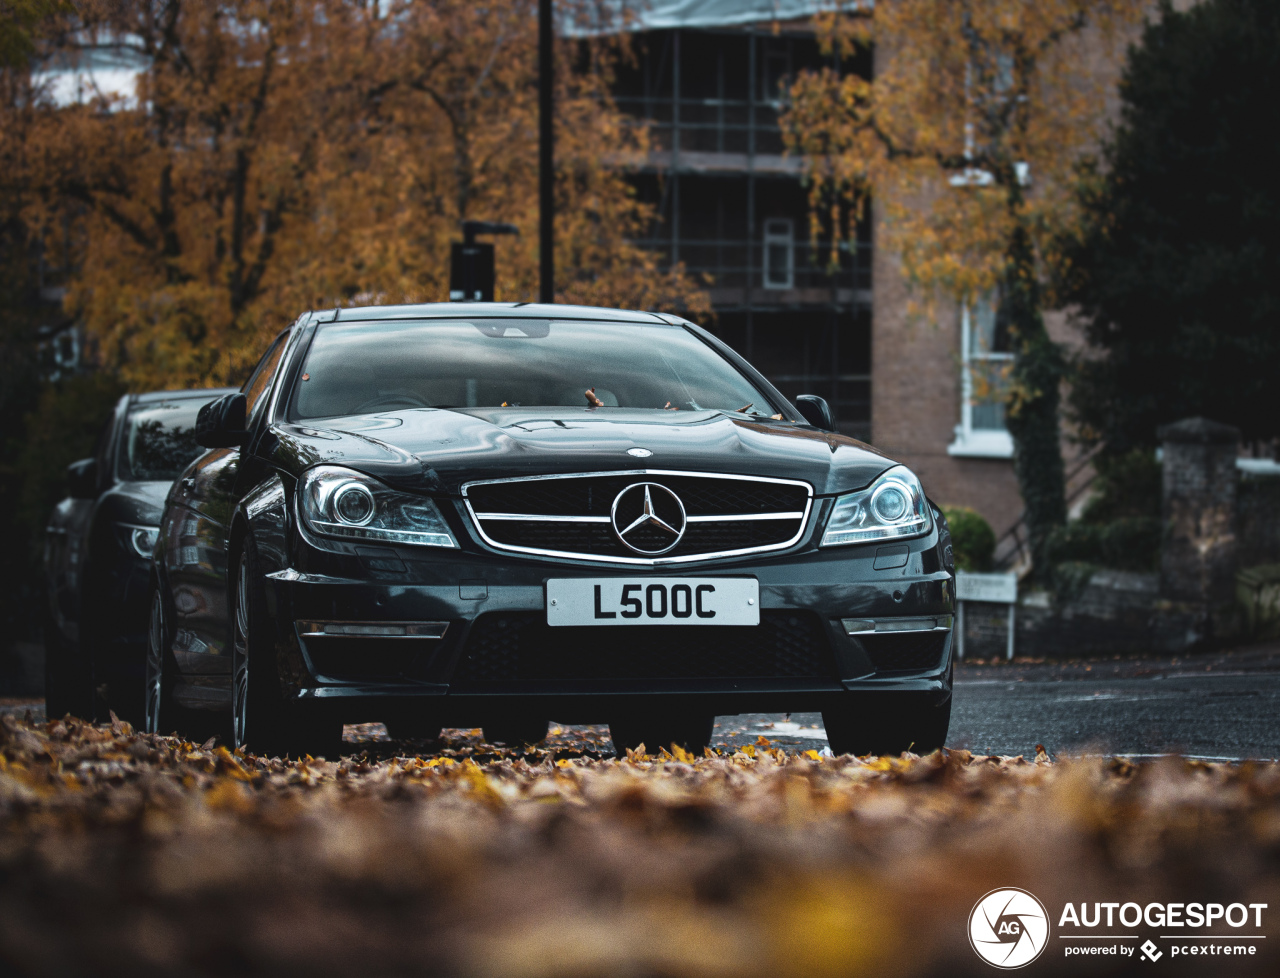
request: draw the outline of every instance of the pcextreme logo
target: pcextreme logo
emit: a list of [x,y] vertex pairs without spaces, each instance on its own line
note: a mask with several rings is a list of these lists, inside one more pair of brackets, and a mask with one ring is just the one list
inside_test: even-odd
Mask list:
[[975,905],[969,917],[969,941],[975,952],[987,963],[1002,969],[1017,969],[1029,964],[1041,955],[1049,941],[1049,916],[1043,904],[1030,892],[1016,888],[1002,888],[989,891]]

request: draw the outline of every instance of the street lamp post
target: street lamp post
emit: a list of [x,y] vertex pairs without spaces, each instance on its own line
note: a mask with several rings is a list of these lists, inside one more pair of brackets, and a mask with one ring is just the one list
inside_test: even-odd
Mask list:
[[464,241],[452,244],[450,274],[449,297],[451,301],[474,301],[493,302],[495,297],[495,273],[494,244],[476,241],[476,235],[519,234],[515,225],[505,223],[465,220],[462,224]]
[[540,220],[539,239],[540,268],[539,289],[539,302],[554,303],[554,219],[553,86],[554,82],[552,0],[539,0],[539,216]]

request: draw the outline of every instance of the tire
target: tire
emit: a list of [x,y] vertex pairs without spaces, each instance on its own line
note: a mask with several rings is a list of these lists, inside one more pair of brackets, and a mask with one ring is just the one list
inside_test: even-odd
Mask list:
[[342,723],[324,714],[316,705],[286,700],[282,695],[270,620],[267,615],[255,547],[251,537],[246,537],[238,559],[230,591],[232,674],[231,746],[267,755],[328,757],[336,760],[341,753]]
[[518,747],[538,744],[546,739],[549,724],[549,720],[516,716],[485,724],[482,729],[485,742],[492,744],[505,744],[510,747]]
[[856,699],[852,697],[838,707],[823,711],[822,716],[831,750],[835,754],[869,755],[897,755],[909,750],[918,754],[926,754],[943,747],[949,727],[952,699],[949,695],[941,704],[919,698],[906,699],[912,694],[884,694],[880,703],[869,700],[864,694]]
[[173,655],[163,592],[157,587],[152,589],[144,667],[142,728],[146,733],[188,735],[191,728],[188,712],[174,701],[173,690],[177,677],[177,667]]
[[415,718],[409,719],[402,718],[392,721],[384,721],[389,736],[396,740],[417,740],[434,741],[439,739],[443,729],[438,722],[433,722]]
[[636,749],[643,743],[648,754],[656,754],[660,748],[670,750],[674,743],[693,753],[700,754],[709,745],[712,737],[715,719],[714,715],[698,714],[668,714],[658,713],[645,716],[621,718],[611,721],[609,725],[616,756],[624,758],[627,749]]
[[76,647],[64,639],[51,613],[47,613],[44,631],[45,653],[44,671],[45,687],[45,715],[50,722],[60,719],[69,714],[92,722],[94,697],[92,669]]

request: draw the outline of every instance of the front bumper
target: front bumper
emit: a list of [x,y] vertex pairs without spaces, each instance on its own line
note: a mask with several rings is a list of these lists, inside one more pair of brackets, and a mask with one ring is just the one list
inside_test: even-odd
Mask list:
[[[430,552],[363,547],[340,564],[328,558],[269,574],[265,582],[286,684],[296,697],[323,702],[350,722],[426,712],[446,726],[471,726],[515,709],[532,710],[564,722],[603,722],[620,712],[678,699],[690,709],[719,714],[819,710],[838,697],[847,709],[850,693],[901,693],[943,702],[950,694],[951,634],[944,628],[929,636],[896,636],[894,649],[866,633],[851,635],[843,620],[885,621],[932,615],[947,623],[955,608],[953,577],[942,568],[936,532],[909,542],[907,562],[877,560],[878,546],[836,548],[664,569],[632,569],[453,551]],[[633,628],[546,628],[545,581],[550,578],[659,579],[666,576],[754,577],[759,581],[762,624],[754,630],[714,626],[637,626]],[[402,634],[374,636],[360,626],[381,623]]]

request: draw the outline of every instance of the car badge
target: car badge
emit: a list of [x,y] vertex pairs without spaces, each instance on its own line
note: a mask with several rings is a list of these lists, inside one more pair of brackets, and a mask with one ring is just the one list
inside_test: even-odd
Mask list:
[[626,454],[638,458],[646,458],[651,457],[653,453],[647,449],[636,447],[627,450]]
[[633,552],[649,557],[661,555],[674,549],[683,537],[687,526],[687,516],[682,502],[676,494],[666,487],[657,483],[645,482],[625,487],[614,499],[611,510],[611,520],[614,531],[620,541]]

